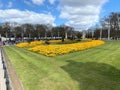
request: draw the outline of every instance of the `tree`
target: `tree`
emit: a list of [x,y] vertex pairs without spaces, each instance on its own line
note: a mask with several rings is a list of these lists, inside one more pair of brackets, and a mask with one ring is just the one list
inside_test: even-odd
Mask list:
[[58,27],[53,27],[51,31],[53,35],[53,37],[58,38],[56,37],[60,37],[60,32]]
[[23,36],[24,34],[24,30],[23,32],[22,26],[19,26],[15,27],[15,29],[16,37],[18,38],[22,37],[21,38],[25,37]]
[[108,39],[110,39],[110,37],[114,39],[120,38],[119,36],[120,34],[119,29],[120,31],[120,13],[116,13],[112,12],[109,16],[104,17],[101,21],[104,21],[102,22],[101,23],[103,27],[103,33],[105,33],[107,28],[108,31],[107,34],[108,35]]
[[17,27],[18,24],[15,22],[10,22],[10,29],[11,37],[12,37],[16,38],[16,34],[15,27]]
[[28,36],[29,41],[31,38],[31,36],[34,30],[34,28],[32,24],[24,24],[22,25],[23,31],[24,32],[25,32],[27,38]]
[[79,40],[82,36],[82,32],[78,31],[76,35]]
[[0,37],[3,33],[3,30],[1,24],[0,27]]
[[45,34],[45,30],[42,24],[36,24],[35,27],[36,29],[35,30],[37,34],[37,38],[40,39],[42,36],[43,38]]
[[60,35],[62,38],[61,37],[62,42],[64,42],[66,30],[65,27],[65,25],[62,25],[58,27],[59,31],[60,31]]
[[5,22],[2,27],[3,29],[4,34],[5,32],[5,37],[8,38],[10,38],[10,23],[9,22]]

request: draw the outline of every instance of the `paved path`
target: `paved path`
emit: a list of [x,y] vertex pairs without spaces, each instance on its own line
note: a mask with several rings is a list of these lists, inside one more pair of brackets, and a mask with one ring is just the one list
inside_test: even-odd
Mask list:
[[0,90],[7,90],[6,87],[6,79],[4,77],[4,71],[2,61],[1,52],[1,48],[0,50]]

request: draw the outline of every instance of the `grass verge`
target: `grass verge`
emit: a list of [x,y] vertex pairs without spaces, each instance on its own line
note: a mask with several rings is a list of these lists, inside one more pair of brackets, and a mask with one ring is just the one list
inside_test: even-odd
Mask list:
[[48,57],[35,53],[29,51],[23,48],[18,48],[14,46],[7,46],[3,48],[6,52],[13,65],[25,88],[25,90],[120,90],[120,42],[118,41],[107,41],[104,45],[94,48],[86,50],[58,56],[54,57]]

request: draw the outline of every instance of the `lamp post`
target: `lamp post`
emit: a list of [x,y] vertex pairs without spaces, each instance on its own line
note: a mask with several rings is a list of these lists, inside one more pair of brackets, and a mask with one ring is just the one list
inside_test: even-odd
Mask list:
[[84,29],[82,32],[82,38],[85,39],[86,35],[86,31]]
[[102,38],[102,25],[100,28],[100,41]]
[[94,30],[92,30],[92,40],[94,36]]

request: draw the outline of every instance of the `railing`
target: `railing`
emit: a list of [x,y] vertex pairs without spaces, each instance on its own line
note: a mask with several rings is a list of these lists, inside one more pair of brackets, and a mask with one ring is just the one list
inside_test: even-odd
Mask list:
[[4,57],[3,51],[0,47],[1,57],[2,62],[4,71],[4,77],[6,80],[6,90],[13,90],[10,78],[8,72],[5,58]]

